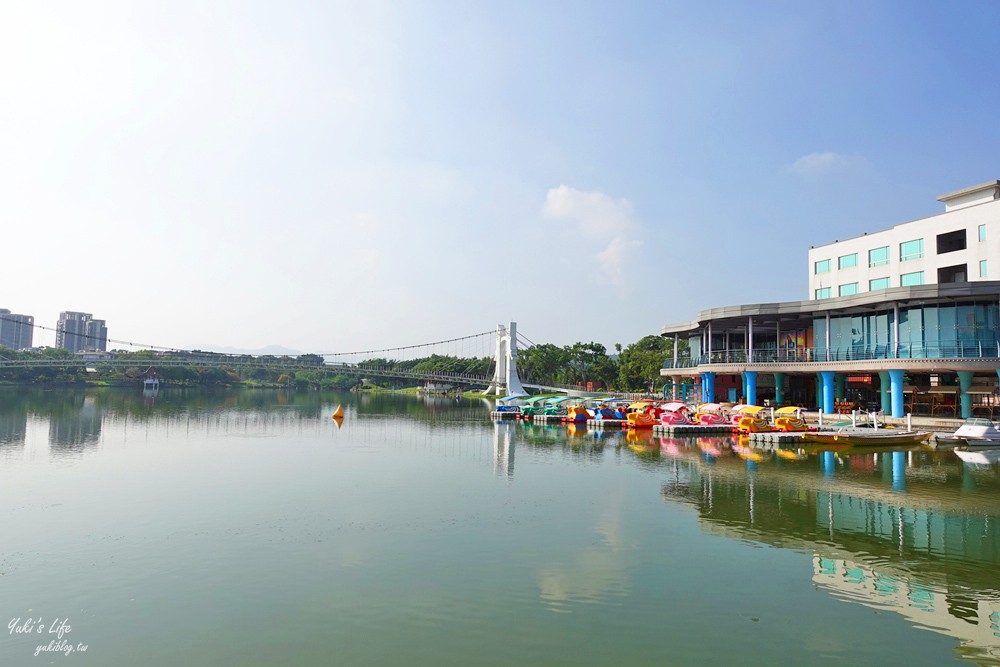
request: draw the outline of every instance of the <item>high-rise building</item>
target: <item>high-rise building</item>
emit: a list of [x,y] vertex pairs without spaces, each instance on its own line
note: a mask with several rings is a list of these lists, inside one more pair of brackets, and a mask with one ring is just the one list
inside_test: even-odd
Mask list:
[[106,351],[107,343],[107,330],[105,320],[94,320],[92,314],[79,312],[66,311],[61,313],[57,324],[56,341],[56,347],[64,348],[72,352],[87,350]]
[[16,350],[31,348],[33,339],[34,320],[33,316],[12,313],[9,309],[0,309],[0,346]]

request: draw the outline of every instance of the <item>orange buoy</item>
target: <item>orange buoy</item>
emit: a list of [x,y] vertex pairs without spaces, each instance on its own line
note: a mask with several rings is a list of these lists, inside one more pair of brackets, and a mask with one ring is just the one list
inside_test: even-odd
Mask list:
[[333,419],[344,418],[344,411],[342,405],[339,404],[333,412],[332,417]]

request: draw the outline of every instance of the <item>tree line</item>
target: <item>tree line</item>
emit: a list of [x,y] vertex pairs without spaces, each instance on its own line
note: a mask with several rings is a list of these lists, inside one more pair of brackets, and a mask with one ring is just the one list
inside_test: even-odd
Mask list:
[[[413,382],[389,377],[368,377],[327,367],[322,356],[313,354],[275,357],[256,357],[248,355],[226,355],[197,351],[183,352],[113,351],[118,364],[112,365],[96,360],[83,366],[74,354],[60,347],[20,351],[0,347],[0,360],[52,360],[56,365],[26,367],[0,366],[0,382],[19,384],[126,384],[138,381],[149,367],[155,368],[162,382],[181,385],[218,385],[259,384],[321,389],[354,389],[363,383],[383,387],[400,387]],[[647,336],[626,347],[617,344],[613,355],[600,342],[578,343],[561,347],[548,343],[519,350],[518,373],[524,383],[557,386],[576,386],[591,383],[595,390],[644,391],[661,383],[659,372],[663,361],[673,354],[673,341],[657,336]],[[388,372],[405,372],[447,376],[489,377],[493,371],[493,359],[489,357],[464,358],[445,355],[432,355],[412,360],[374,359],[363,362],[364,366]],[[178,365],[161,365],[165,358]]]

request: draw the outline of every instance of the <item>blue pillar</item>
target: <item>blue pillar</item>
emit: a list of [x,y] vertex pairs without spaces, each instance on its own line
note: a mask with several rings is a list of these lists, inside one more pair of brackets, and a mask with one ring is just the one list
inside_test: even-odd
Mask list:
[[880,381],[880,393],[881,409],[884,414],[890,414],[891,410],[891,406],[889,394],[889,386],[890,382],[889,373],[886,371],[880,371],[878,374]]
[[840,401],[844,400],[846,396],[846,376],[842,374],[837,374],[835,377],[835,398]]
[[746,386],[746,403],[749,405],[756,405],[757,403],[756,389],[757,373],[756,371],[747,371],[744,373]]
[[780,407],[784,402],[784,387],[785,377],[784,373],[774,373],[775,391],[775,404]]
[[890,379],[891,409],[891,417],[904,417],[904,401],[903,384],[904,370],[897,369],[888,371]]
[[892,454],[892,491],[904,491],[906,487],[905,475],[906,459],[906,452],[900,451],[894,451]]
[[715,402],[715,373],[710,372],[702,373],[703,402],[710,403]]
[[961,371],[957,372],[960,388],[959,394],[961,407],[961,416],[965,419],[971,418],[971,398],[968,393],[972,386],[972,382],[974,374],[972,371]]
[[834,382],[835,372],[831,371],[820,371],[823,387],[821,409],[824,413],[831,414],[835,412]]
[[747,398],[747,379],[745,373],[741,373],[741,392],[742,402],[748,404],[752,404]]

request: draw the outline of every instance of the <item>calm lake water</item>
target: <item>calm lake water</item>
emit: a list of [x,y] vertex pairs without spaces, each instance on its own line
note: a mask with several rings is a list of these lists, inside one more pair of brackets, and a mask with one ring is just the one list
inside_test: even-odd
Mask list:
[[[0,390],[0,605],[7,628],[0,640],[1,665],[753,665],[889,665],[1000,664],[1000,474],[996,466],[969,466],[947,451],[813,452],[751,461],[733,452],[729,438],[680,439],[489,420],[486,402],[262,391],[203,392],[167,388],[153,399],[125,390]],[[341,401],[348,412],[340,427],[329,416]]]

